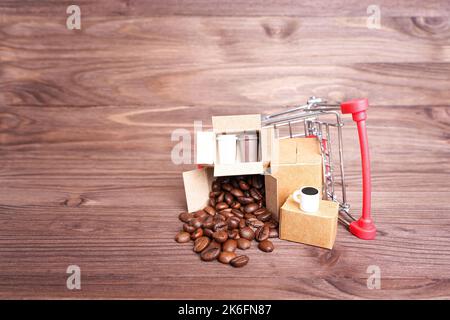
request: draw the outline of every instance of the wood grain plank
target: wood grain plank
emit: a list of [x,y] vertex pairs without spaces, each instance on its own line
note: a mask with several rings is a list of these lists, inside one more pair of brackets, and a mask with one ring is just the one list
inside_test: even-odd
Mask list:
[[[250,0],[246,1],[238,0],[221,1],[217,0],[154,0],[150,1],[140,0],[78,0],[77,3],[82,9],[83,14],[90,15],[115,16],[159,16],[163,15],[228,16],[317,16],[321,17],[340,16],[367,16],[367,6],[374,4],[369,0],[330,1],[322,0],[315,1],[269,0]],[[442,0],[430,0],[425,2],[417,0],[411,1],[403,0],[397,1],[379,0],[375,3],[381,8],[382,16],[437,16],[449,14],[450,8],[448,1]],[[29,0],[17,2],[12,0],[5,0],[0,3],[0,13],[7,14],[27,14],[53,17],[57,15],[64,15],[67,7],[74,3],[67,0],[61,0],[56,3],[52,1]]]
[[[448,1],[378,1],[382,11],[382,29],[372,30],[366,27],[367,7],[372,1],[227,1],[205,0],[164,1],[78,0],[82,10],[82,31],[68,31],[65,27],[67,1],[1,1],[0,6],[0,298],[211,298],[215,288],[222,288],[219,299],[289,299],[450,298],[450,104],[450,26]],[[186,209],[181,172],[195,167],[191,164],[176,165],[171,161],[172,131],[181,128],[192,134],[194,121],[201,121],[208,129],[211,116],[247,113],[270,113],[284,106],[302,103],[312,94],[336,101],[367,95],[371,102],[368,122],[373,172],[373,212],[379,232],[376,241],[359,241],[340,226],[335,248],[331,251],[279,240],[275,240],[276,250],[269,255],[250,249],[251,267],[238,270],[215,263],[201,263],[189,244],[179,245],[172,239],[181,226],[176,215]],[[357,216],[361,209],[359,148],[354,125],[348,117],[344,131],[346,182],[352,212]],[[82,291],[76,292],[66,290],[66,267],[72,263],[82,267]],[[381,267],[382,290],[368,290],[366,285],[368,265]],[[246,281],[253,284],[236,292],[233,288]]]
[[[172,238],[180,226],[176,214],[185,209],[180,171],[191,166],[174,166],[169,160],[171,129],[181,126],[188,128],[200,113],[205,122],[213,114],[232,114],[236,109],[196,107],[197,113],[186,112],[186,108],[162,109],[137,107],[83,107],[79,108],[69,107],[11,107],[14,113],[3,114],[9,121],[2,137],[2,186],[0,214],[0,261],[5,291],[11,290],[12,285],[26,286],[48,297],[84,297],[208,298],[209,290],[193,275],[201,270],[202,280],[209,284],[221,282],[214,275],[220,272],[237,283],[251,276],[247,271],[237,273],[234,269],[223,269],[220,264],[202,265],[187,246],[178,246]],[[221,297],[234,298],[261,298],[270,293],[277,298],[358,298],[407,297],[438,298],[447,297],[450,258],[449,245],[449,180],[443,179],[442,172],[448,172],[448,144],[449,106],[392,108],[376,106],[370,109],[369,127],[373,145],[374,175],[373,210],[380,232],[376,242],[359,241],[340,227],[336,246],[333,252],[277,240],[274,256],[269,257],[252,252],[252,274],[256,270],[264,286],[255,285],[251,291],[243,291],[238,296],[226,287]],[[349,158],[348,180],[349,196],[354,212],[359,212],[361,200],[359,189],[360,178],[354,128],[348,127],[344,135]],[[77,260],[86,272],[86,292],[73,295],[61,287],[62,269]],[[383,273],[383,291],[379,292],[365,289],[366,267],[374,264],[379,265]],[[14,293],[19,296],[39,296],[23,289]],[[120,292],[108,293],[109,286],[121,288]],[[56,143],[46,136],[50,131],[56,131],[49,136],[59,137]],[[102,137],[112,137],[114,142],[105,144]],[[191,288],[188,293],[179,290],[181,286]],[[148,148],[140,142],[148,136]],[[123,154],[127,144],[132,153]],[[260,108],[254,107],[248,112],[257,112]],[[34,265],[31,273],[25,266]],[[177,123],[171,125],[171,119],[177,119]],[[261,108],[272,112],[274,108]],[[39,270],[52,270],[49,274]],[[133,272],[122,270],[131,267]]]
[[[157,106],[137,106],[124,108],[119,106],[74,108],[65,106],[41,107],[0,107],[0,116],[2,127],[0,134],[0,151],[2,155],[0,162],[5,166],[9,163],[11,168],[5,167],[0,173],[4,177],[13,177],[19,174],[53,174],[64,170],[65,174],[72,176],[82,172],[84,165],[95,165],[96,161],[105,161],[104,166],[95,168],[101,174],[112,173],[131,160],[134,164],[128,174],[154,173],[159,170],[166,172],[179,172],[180,168],[171,162],[171,151],[180,140],[171,141],[172,130],[183,129],[190,132],[193,144],[193,131],[194,121],[202,121],[204,128],[211,128],[211,115],[227,115],[245,113],[260,113],[265,114],[281,110],[283,107],[268,107],[255,105],[244,109],[232,106],[214,106],[210,107],[190,106],[175,106],[171,108],[161,108]],[[396,174],[407,172],[448,173],[450,169],[447,161],[450,151],[448,134],[450,123],[449,119],[450,107],[446,106],[424,107],[382,107],[374,105],[369,110],[368,129],[374,159],[383,159],[382,163],[374,162],[375,172],[385,172]],[[359,152],[355,126],[350,117],[345,117],[346,124],[344,130],[345,161],[349,168],[359,166]],[[34,160],[37,167],[27,167],[27,160]],[[66,160],[70,161],[70,167],[65,168],[61,166]],[[51,165],[51,160],[61,164],[56,166]],[[49,161],[40,163],[40,159]],[[17,164],[17,172],[13,169]]]
[[6,17],[1,28],[3,40],[1,48],[0,103],[8,105],[36,104],[41,105],[145,105],[150,101],[161,106],[182,105],[230,105],[237,106],[283,104],[304,100],[312,94],[338,99],[357,96],[368,96],[376,105],[435,105],[448,103],[450,48],[449,38],[450,20],[446,17],[431,21],[416,19],[389,19],[384,30],[368,30],[362,20],[339,18],[298,20],[290,18],[250,18],[246,19],[232,18],[221,19],[189,17],[185,18],[97,19],[89,21],[81,33],[72,33],[66,30],[63,23],[52,23],[43,18],[34,18],[24,23],[24,16]]
[[450,32],[450,19],[447,15],[428,19],[421,17],[395,17],[383,19],[382,29],[376,30],[367,28],[365,19],[344,17],[324,18],[259,17],[255,18],[178,17],[134,18],[85,18],[82,31],[76,32],[67,30],[64,18],[53,21],[43,18],[12,15],[4,18],[0,25],[2,33],[2,61],[10,61],[34,59],[56,59],[42,62],[47,67],[67,59],[73,59],[72,64],[76,64],[80,61],[92,62],[101,59],[124,63],[128,59],[146,60],[150,69],[165,67],[174,69],[181,65],[185,66],[192,65],[212,66],[216,64],[232,63],[290,65],[383,62],[449,62]]

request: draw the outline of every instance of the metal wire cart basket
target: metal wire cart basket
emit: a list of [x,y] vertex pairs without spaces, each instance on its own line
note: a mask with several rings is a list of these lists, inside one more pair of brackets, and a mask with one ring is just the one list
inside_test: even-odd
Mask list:
[[[319,138],[323,167],[323,197],[328,200],[339,202],[339,221],[347,227],[352,234],[362,239],[374,239],[376,234],[376,228],[371,217],[371,184],[370,161],[366,123],[368,104],[368,99],[360,99],[352,100],[338,104],[329,104],[320,98],[311,97],[306,104],[273,114],[263,116],[262,123],[265,128],[272,127],[279,133],[281,128],[287,128],[288,132],[286,136],[279,135],[278,138],[315,137]],[[357,125],[362,165],[362,189],[363,193],[362,214],[358,220],[350,214],[350,206],[347,201],[344,168],[344,158],[342,132],[343,123],[342,114],[351,114]],[[332,142],[333,130],[337,130],[337,152]],[[336,192],[337,182],[341,185],[341,196],[339,199]],[[337,159],[338,165],[334,167],[333,162]]]

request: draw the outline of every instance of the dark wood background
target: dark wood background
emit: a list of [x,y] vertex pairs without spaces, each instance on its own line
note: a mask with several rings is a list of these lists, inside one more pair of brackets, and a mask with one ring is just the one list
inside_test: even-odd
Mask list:
[[[0,298],[288,298],[450,298],[450,2],[445,0],[375,1],[381,8],[381,30],[366,28],[367,6],[374,1],[271,1],[167,0],[163,1],[121,0],[74,1],[81,7],[82,30],[66,30],[66,9],[73,1],[0,0]],[[373,212],[379,231],[376,241],[359,241],[340,226],[336,246],[332,251],[276,240],[276,250],[271,254],[250,250],[251,265],[239,270],[216,263],[201,263],[189,245],[178,245],[172,240],[180,225],[176,215],[186,208],[181,173],[194,165],[174,165],[169,155],[176,142],[171,140],[171,132],[179,127],[193,131],[193,122],[200,119],[208,127],[211,115],[272,112],[284,106],[303,102],[311,94],[333,100],[368,97],[371,103],[368,123],[373,165]],[[350,120],[344,131],[346,166],[350,202],[357,216],[361,206],[360,168],[356,131]],[[72,264],[81,266],[82,290],[66,290],[66,267]],[[369,290],[366,286],[368,265],[381,267],[381,290]],[[243,281],[251,284],[235,290]]]

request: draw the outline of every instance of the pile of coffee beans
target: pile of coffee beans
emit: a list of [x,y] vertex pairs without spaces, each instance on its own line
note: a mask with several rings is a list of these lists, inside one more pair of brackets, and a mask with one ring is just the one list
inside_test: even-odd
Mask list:
[[250,248],[254,239],[258,242],[258,248],[264,252],[272,252],[275,248],[269,238],[278,238],[278,223],[272,219],[272,215],[265,207],[265,193],[263,176],[259,175],[246,176],[220,177],[212,182],[211,191],[209,195],[209,203],[205,208],[194,213],[183,212],[178,217],[183,223],[183,230],[176,235],[175,240],[180,243],[193,241],[193,251],[199,254],[202,261],[210,261],[217,260],[225,264],[229,264],[235,267],[244,267],[249,261],[249,256],[237,253],[237,250],[246,250]]

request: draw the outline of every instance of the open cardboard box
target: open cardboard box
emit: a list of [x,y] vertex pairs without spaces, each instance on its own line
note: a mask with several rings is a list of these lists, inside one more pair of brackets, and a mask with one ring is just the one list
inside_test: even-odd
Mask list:
[[[213,167],[213,174],[215,177],[222,176],[263,174],[269,162],[268,156],[270,153],[270,147],[272,139],[273,130],[269,129],[262,129],[261,124],[261,115],[257,114],[251,115],[221,116],[212,117],[212,121],[213,131],[203,131],[197,133],[196,156],[196,163],[204,166]],[[228,134],[233,133],[238,134],[251,131],[256,132],[258,139],[258,162],[240,162],[239,149],[237,146],[238,155],[234,164],[221,164],[217,148],[217,135],[226,133]]]
[[[265,172],[266,208],[273,213],[274,218],[278,220],[279,216],[279,210],[290,194],[296,190],[303,186],[312,186],[321,190],[322,186],[322,158],[320,152],[320,146],[317,138],[294,138],[274,140],[268,144],[270,148],[263,148],[267,151],[265,159],[272,158],[270,169]],[[217,166],[207,166],[200,169],[197,169],[183,173],[183,177],[188,211],[192,212],[203,209],[207,205],[211,184],[215,176]],[[242,163],[236,163],[231,170],[234,173],[225,175],[255,174],[252,172],[244,172],[238,168],[235,170],[234,166],[239,167]],[[265,132],[264,128],[261,133],[267,137],[274,133],[272,132]]]

